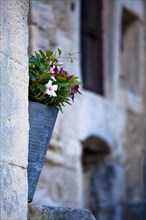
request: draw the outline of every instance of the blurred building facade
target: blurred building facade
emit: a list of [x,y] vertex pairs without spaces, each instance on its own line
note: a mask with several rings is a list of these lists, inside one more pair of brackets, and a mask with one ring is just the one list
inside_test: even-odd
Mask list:
[[[30,54],[39,49],[46,50],[59,47],[64,53],[61,59],[72,74],[77,74],[83,82],[82,95],[77,97],[75,101],[71,107],[65,106],[63,114],[59,113],[56,125],[47,155],[46,160],[36,192],[34,202],[50,205],[58,205],[74,207],[84,207],[89,209],[100,219],[120,220],[123,214],[122,207],[126,204],[136,204],[143,203],[144,199],[146,179],[144,182],[144,170],[146,147],[144,142],[145,136],[145,75],[146,71],[145,60],[145,50],[146,46],[145,31],[145,1],[141,0],[132,1],[132,0],[64,0],[60,1],[40,0],[30,0],[29,25],[29,34],[30,38],[29,49]],[[73,64],[69,61],[73,58]]]

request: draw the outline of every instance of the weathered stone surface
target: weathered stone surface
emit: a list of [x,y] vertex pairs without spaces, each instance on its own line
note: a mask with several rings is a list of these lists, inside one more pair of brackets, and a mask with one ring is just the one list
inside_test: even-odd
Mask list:
[[27,18],[28,10],[28,0],[20,0],[22,1],[16,0],[2,0],[0,4],[1,10],[1,21],[0,25],[1,33],[1,44],[0,51],[7,56],[24,66],[27,67],[28,58],[27,53],[28,37],[26,37],[28,34]]
[[[48,152],[45,164],[36,193],[38,202],[42,204],[53,205],[65,205],[69,204],[72,207],[85,205],[92,210],[99,208],[98,215],[99,219],[110,219],[121,220],[121,211],[120,202],[127,199],[126,194],[131,192],[132,200],[136,200],[140,199],[143,188],[142,181],[142,170],[143,158],[140,162],[140,152],[143,152],[143,135],[141,132],[145,128],[140,128],[144,114],[144,101],[142,94],[144,90],[144,60],[142,53],[144,41],[139,44],[140,62],[136,62],[141,66],[134,68],[135,62],[133,66],[126,66],[134,69],[131,73],[131,84],[135,83],[134,88],[130,91],[122,90],[120,83],[120,72],[123,67],[121,62],[122,16],[123,6],[130,10],[136,14],[139,24],[143,18],[143,5],[142,1],[126,1],[122,0],[110,2],[106,0],[102,2],[104,6],[103,15],[103,54],[104,58],[103,62],[104,76],[104,96],[99,96],[93,92],[82,90],[83,95],[77,98],[73,105],[64,108],[64,114],[59,114],[53,135],[50,148]],[[71,74],[77,74],[81,77],[84,74],[81,70],[81,58],[75,59],[71,65],[68,52],[72,52],[81,51],[80,44],[81,29],[80,22],[80,13],[82,9],[80,2],[75,0],[71,1],[38,1],[32,0],[32,12],[30,22],[32,36],[29,43],[32,45],[31,52],[38,48],[45,50],[58,47],[64,51],[63,57],[69,57],[62,60],[68,70],[69,68]],[[103,152],[104,145],[98,142],[98,152],[86,155],[88,163],[85,168],[82,158],[84,157],[83,143],[93,135],[99,140],[103,140],[106,144],[108,151],[105,155]],[[142,29],[136,28],[139,33],[136,37],[142,38]],[[132,126],[137,124],[139,125],[134,133]],[[93,178],[90,176],[98,166]],[[87,150],[92,151],[91,142]],[[133,119],[129,119],[129,115],[134,114]],[[71,187],[76,190],[71,190],[68,186],[72,182]],[[140,83],[138,89],[137,84],[140,76]],[[96,181],[93,189],[92,180]],[[133,52],[127,50],[126,53],[130,54]],[[127,55],[128,59],[133,56],[134,56]],[[136,75],[132,77],[134,70]],[[88,164],[88,171],[85,172]],[[64,179],[67,186],[64,186]],[[136,167],[136,163],[141,165]],[[133,92],[138,91],[137,95]],[[88,197],[91,193],[92,197]]]
[[[142,36],[138,33],[141,33],[140,30],[141,25],[139,21],[139,19],[137,19],[131,14],[125,10],[123,12],[123,20],[122,29],[123,27],[122,45],[121,60],[122,64],[121,71],[121,75],[120,79],[121,87],[125,87],[125,90],[128,90],[135,94],[139,94],[141,90],[140,88],[141,82],[140,82],[142,78],[140,77],[142,76],[141,72],[141,68],[139,68],[139,65],[141,56],[140,51],[141,53],[141,49],[139,46],[140,38],[138,37]],[[126,15],[130,19],[132,20],[130,24],[126,24],[125,20]],[[132,55],[131,52],[131,51],[133,51]],[[127,31],[124,30],[127,29]],[[136,73],[139,72],[139,74]],[[130,62],[130,66],[129,64]]]
[[[100,138],[101,137],[109,146],[110,152],[111,150],[111,157],[119,157],[120,162],[124,161],[125,156],[122,148],[122,144],[123,140],[120,138],[123,137],[126,121],[126,113],[123,109],[116,105],[114,105],[108,100],[103,100],[102,97],[97,96],[93,94],[86,92],[84,92],[84,96],[80,98],[80,115],[78,128],[78,132],[76,135],[83,141],[94,134],[96,136]],[[85,109],[89,109],[86,112]]]
[[[30,42],[30,53],[33,53],[36,49],[41,49],[45,50],[52,49],[59,47],[61,49],[66,48],[62,51],[64,52],[62,58],[65,62],[66,68],[71,71],[71,75],[75,73],[80,76],[80,56],[78,56],[78,59],[74,59],[74,61],[71,66],[70,63],[69,52],[79,52],[79,36],[77,31],[79,31],[79,6],[80,2],[75,0],[71,2],[69,1],[61,1],[63,2],[55,1],[41,1],[31,0],[30,9],[30,22],[31,30],[30,35],[31,33]],[[74,11],[72,11],[70,17],[71,4],[74,3]],[[63,57],[67,57],[65,59]]]
[[126,180],[125,178],[126,184],[126,192],[127,198],[126,198],[129,202],[136,201],[137,201],[143,198],[143,191],[144,185],[143,178],[144,172],[143,174],[144,161],[144,157],[141,156],[144,155],[144,139],[145,135],[144,126],[143,116],[134,113],[130,111],[128,112],[127,113],[127,121],[125,131],[125,138],[124,149],[126,157],[125,164],[125,170]]
[[1,95],[0,93],[1,117],[1,150],[0,154],[1,166],[0,190],[1,190],[0,200],[1,206],[0,219],[5,220],[12,220],[16,219],[25,220],[27,219],[27,171],[26,169],[27,165],[28,143],[28,71],[28,57],[27,53],[28,39],[28,27],[27,23],[28,7],[28,1],[26,0],[18,1],[20,0],[2,0],[0,3],[0,9],[1,17],[0,21],[1,37],[0,57],[1,63],[0,68],[1,74]]
[[[40,184],[38,186],[34,200],[42,204],[56,204],[68,205],[72,207],[82,207],[82,177],[81,162],[80,160],[82,151],[80,142],[74,138],[78,132],[76,124],[78,117],[78,108],[79,102],[76,98],[76,102],[70,107],[66,106],[63,110],[65,114],[59,113],[52,139],[55,139],[55,148],[53,140],[52,146],[47,155],[47,162],[45,165],[40,178]],[[69,1],[38,1],[32,0],[30,6],[30,52],[31,53],[38,49],[48,50],[49,49],[53,49],[58,47],[64,51],[62,57],[68,57],[61,60],[65,63],[65,68],[69,69],[71,74],[76,74],[80,75],[80,58],[74,60],[72,64],[70,62],[69,53],[75,52],[79,51],[79,37],[77,32],[79,29],[79,6],[80,2],[75,0],[71,2]],[[74,10],[71,12],[71,4],[74,4]],[[69,124],[71,125],[71,129],[67,129]],[[77,57],[78,53],[74,55]]]
[[76,208],[78,207],[82,207],[82,180],[80,176],[83,174],[81,174],[82,170],[80,168],[80,164],[78,164],[78,167],[76,162],[76,168],[72,166],[73,167],[68,167],[62,166],[55,164],[50,165],[46,162],[45,166],[43,168],[40,178],[40,180],[37,187],[36,192],[34,196],[34,202],[38,204],[44,205],[48,205],[61,204],[64,206],[68,206]]
[[38,28],[34,25],[30,24],[32,25],[29,25],[29,37],[34,39],[31,44],[30,46],[29,44],[29,52],[31,55],[31,51],[35,51],[36,49],[36,51],[40,49],[38,45],[36,48],[36,44],[38,43],[39,39],[39,32],[40,32]]
[[0,162],[0,171],[1,175],[0,182],[0,191],[1,189],[0,198],[1,207],[0,210],[0,219],[3,220],[11,220],[15,219],[23,220],[27,219],[27,189],[27,172],[24,168],[16,166],[13,164],[8,164],[4,162]]
[[27,167],[27,156],[28,152],[27,148],[28,144],[28,139],[26,138],[28,135],[28,79],[27,68],[19,64],[5,55],[1,54],[1,57],[3,61],[1,64],[1,69],[2,73],[1,78],[1,87],[2,85],[1,94],[1,104],[2,102],[1,109],[1,159],[9,162],[15,164],[19,164],[20,166]]
[[92,214],[89,210],[83,209],[75,209],[64,207],[51,207],[43,206],[33,205],[29,205],[29,216],[28,220],[63,220],[95,220],[94,216]]

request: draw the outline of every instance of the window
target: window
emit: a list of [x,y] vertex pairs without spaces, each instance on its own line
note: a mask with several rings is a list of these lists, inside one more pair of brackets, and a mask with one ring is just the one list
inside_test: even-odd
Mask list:
[[82,0],[81,3],[81,51],[83,59],[82,60],[83,85],[85,89],[93,91],[101,95],[103,95],[103,59],[102,52],[103,52],[102,43],[102,0]]

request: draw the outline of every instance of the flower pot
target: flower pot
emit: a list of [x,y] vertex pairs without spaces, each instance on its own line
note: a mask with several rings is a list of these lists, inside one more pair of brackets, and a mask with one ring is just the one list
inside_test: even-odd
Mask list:
[[35,191],[39,178],[43,165],[49,144],[53,130],[57,116],[58,112],[58,110],[47,106],[46,105],[34,102],[29,102],[29,123],[30,127],[29,134],[29,145],[28,162],[28,166],[27,170],[28,174],[28,202],[31,202],[33,198]]

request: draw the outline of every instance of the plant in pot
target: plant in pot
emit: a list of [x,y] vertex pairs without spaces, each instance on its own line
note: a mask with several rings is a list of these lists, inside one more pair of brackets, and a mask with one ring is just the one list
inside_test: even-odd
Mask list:
[[40,50],[30,57],[29,62],[29,123],[30,127],[29,134],[29,142],[28,165],[27,169],[28,173],[28,202],[32,201],[39,178],[41,171],[45,158],[55,123],[59,109],[62,111],[62,107],[66,104],[71,104],[76,94],[81,94],[79,88],[80,82],[78,81],[78,77],[74,75],[70,75],[68,71],[64,70],[63,64],[59,62],[63,51],[61,51],[58,47],[57,51],[57,55],[55,55],[55,52],[51,50],[44,52]]

